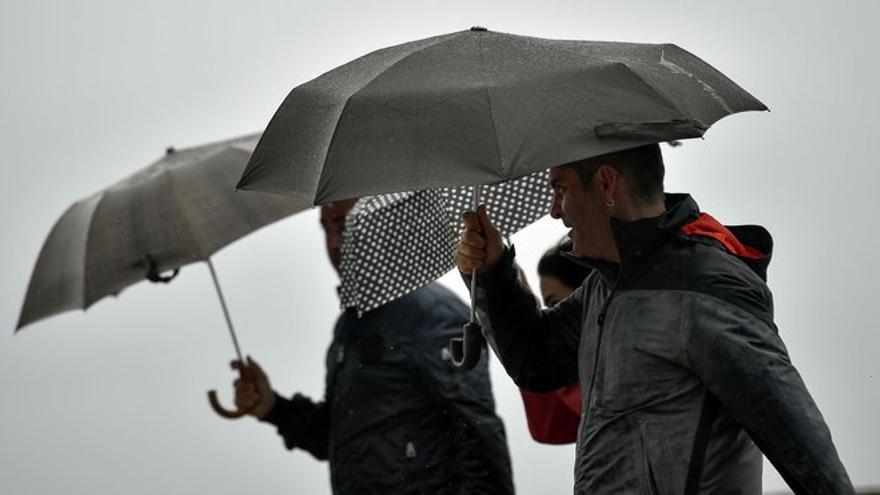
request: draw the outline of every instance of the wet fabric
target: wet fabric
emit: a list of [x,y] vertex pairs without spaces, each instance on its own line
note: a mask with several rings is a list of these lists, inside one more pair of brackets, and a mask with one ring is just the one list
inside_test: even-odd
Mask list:
[[472,372],[460,371],[450,364],[446,347],[450,338],[458,333],[468,317],[468,308],[446,288],[433,283],[368,313],[359,319],[354,309],[345,311],[338,320],[327,356],[326,392],[323,401],[315,401],[298,394],[289,400],[279,397],[277,404],[266,420],[276,426],[288,449],[301,448],[318,458],[329,460],[333,490],[337,494],[387,493],[466,494],[512,494],[513,489],[510,463],[503,424],[495,413],[486,358]]
[[713,397],[720,406],[711,420],[699,484],[699,494],[761,494],[762,451],[796,494],[854,493],[824,420],[792,362],[774,324],[772,296],[764,280],[773,243],[765,229],[753,226],[723,228],[732,236],[762,253],[760,258],[740,257],[713,235],[688,234],[687,225],[701,219],[698,207],[688,195],[667,195],[667,212],[658,218],[629,222],[611,221],[621,258],[620,264],[585,259],[595,270],[575,293],[549,310],[538,311],[534,297],[518,283],[511,248],[500,264],[479,278],[478,309],[486,335],[512,379],[521,387],[542,392],[580,379],[584,412],[579,434],[575,471],[576,494],[656,493],[683,494],[707,397]]
[[645,144],[702,136],[717,120],[739,112],[767,109],[763,104],[705,61],[676,45],[545,39],[497,32],[479,28],[413,41],[377,50],[349,62],[293,89],[272,117],[237,187],[286,194],[303,207],[356,197],[478,184],[495,184],[535,173],[561,164]]

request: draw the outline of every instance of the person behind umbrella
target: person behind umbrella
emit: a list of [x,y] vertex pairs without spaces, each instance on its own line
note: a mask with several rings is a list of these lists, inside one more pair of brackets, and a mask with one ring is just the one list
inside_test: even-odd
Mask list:
[[505,248],[484,207],[465,216],[466,227],[454,256],[463,275],[478,270],[480,313],[488,316],[485,329],[508,373],[520,387],[546,392],[580,379],[585,411],[579,434],[575,471],[575,492],[587,494],[650,493],[761,493],[762,451],[796,494],[845,494],[855,492],[834,445],[828,427],[791,360],[774,324],[772,297],[765,280],[772,242],[767,231],[758,226],[726,227],[699,209],[689,194],[663,194],[664,165],[658,145],[644,145],[555,167],[549,172],[556,195],[550,214],[569,227],[574,257],[595,270],[573,294],[550,309],[538,310],[530,293],[518,282],[513,266],[514,248]]
[[[521,389],[521,394],[526,414],[529,430],[533,438],[540,443],[555,444],[575,443],[582,412],[581,396],[579,383],[575,382],[549,392],[541,393]],[[556,245],[545,252],[539,261],[537,269],[540,279],[540,291],[545,307],[552,307],[567,297],[578,288],[589,273],[589,269],[563,256],[562,252],[570,250],[572,244],[569,241]]]
[[[468,319],[468,308],[449,290],[434,282],[405,296],[358,317],[355,309],[347,309],[337,320],[327,358],[325,400],[316,402],[298,393],[288,400],[272,390],[269,379],[257,363],[249,358],[244,365],[233,363],[242,370],[242,378],[235,382],[237,407],[252,408],[250,414],[276,427],[288,449],[301,448],[320,460],[329,460],[334,494],[386,493],[458,493],[513,494],[511,471],[503,423],[495,414],[487,363],[469,373],[455,369],[449,362],[445,346]],[[325,205],[320,211],[328,255],[334,268],[338,270],[346,214],[354,203],[354,199]]]

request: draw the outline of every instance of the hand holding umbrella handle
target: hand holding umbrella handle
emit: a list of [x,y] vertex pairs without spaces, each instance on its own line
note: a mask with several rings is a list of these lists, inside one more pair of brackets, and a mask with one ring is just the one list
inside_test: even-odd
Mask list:
[[[243,372],[240,366],[244,363],[241,352],[231,319],[211,260],[209,257],[206,261],[220,301],[230,334],[238,358],[239,368],[233,362],[233,368],[238,369],[240,378],[243,378]],[[220,403],[215,390],[208,390],[208,399],[212,407],[217,414],[228,419],[237,419],[249,413],[257,404],[245,409],[229,410],[224,408]]]
[[[471,273],[470,296],[471,296],[470,321],[463,326],[463,336],[450,339],[449,348],[452,362],[455,367],[470,370],[474,368],[479,361],[482,348],[482,328],[476,317],[476,296],[477,272],[475,268]],[[473,192],[473,204],[475,215],[479,209],[481,186],[475,184]],[[481,231],[480,226],[480,221],[476,220],[476,228]]]
[[482,329],[479,323],[475,321],[471,321],[464,325],[462,337],[455,337],[450,340],[449,348],[451,353],[451,360],[454,366],[468,370],[472,369],[476,366],[480,359],[482,348]]
[[[220,404],[216,391],[212,389],[207,392],[209,401],[211,406],[216,413],[221,416],[228,419],[236,419],[244,416],[251,412],[256,407],[257,403],[255,402],[249,407],[240,409],[232,410],[227,409]],[[235,369],[239,369],[239,378],[244,378],[242,369],[240,366]],[[236,368],[236,363],[233,361],[233,367]]]

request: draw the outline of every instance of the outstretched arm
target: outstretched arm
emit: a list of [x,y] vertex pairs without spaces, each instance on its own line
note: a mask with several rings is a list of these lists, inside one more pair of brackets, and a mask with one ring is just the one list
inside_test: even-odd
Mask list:
[[687,345],[687,356],[693,369],[724,408],[746,431],[794,491],[799,494],[844,494],[855,492],[833,443],[829,429],[799,374],[790,361],[787,351],[773,324],[738,307],[710,296],[700,295],[695,298],[693,310],[694,319]]

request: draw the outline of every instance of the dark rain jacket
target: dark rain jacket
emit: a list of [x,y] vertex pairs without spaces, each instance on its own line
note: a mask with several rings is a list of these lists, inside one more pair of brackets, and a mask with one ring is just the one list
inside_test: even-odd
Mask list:
[[462,326],[468,319],[468,308],[447,289],[435,282],[421,289],[358,317],[354,310],[346,310],[337,322],[332,343],[327,354],[326,388],[324,402],[315,402],[297,393],[290,401],[279,396],[275,407],[265,419],[276,426],[288,449],[302,448],[320,460],[329,459],[333,492],[341,494],[512,494],[513,488],[509,456],[502,421],[495,415],[486,355],[477,368],[469,372],[454,369],[445,350],[451,337],[460,335]]
[[757,226],[725,228],[706,215],[701,215],[695,202],[687,195],[668,195],[666,213],[659,218],[630,222],[611,222],[622,263],[590,262],[596,269],[576,292],[553,308],[539,311],[532,295],[517,280],[511,247],[503,261],[478,279],[478,306],[486,335],[511,377],[521,387],[543,392],[579,380],[582,386],[584,416],[580,427],[575,468],[575,493],[592,495],[644,493],[761,494],[762,450],[793,490],[800,494],[848,494],[854,491],[820,413],[791,361],[774,325],[771,293],[764,282],[771,244],[768,232]]

